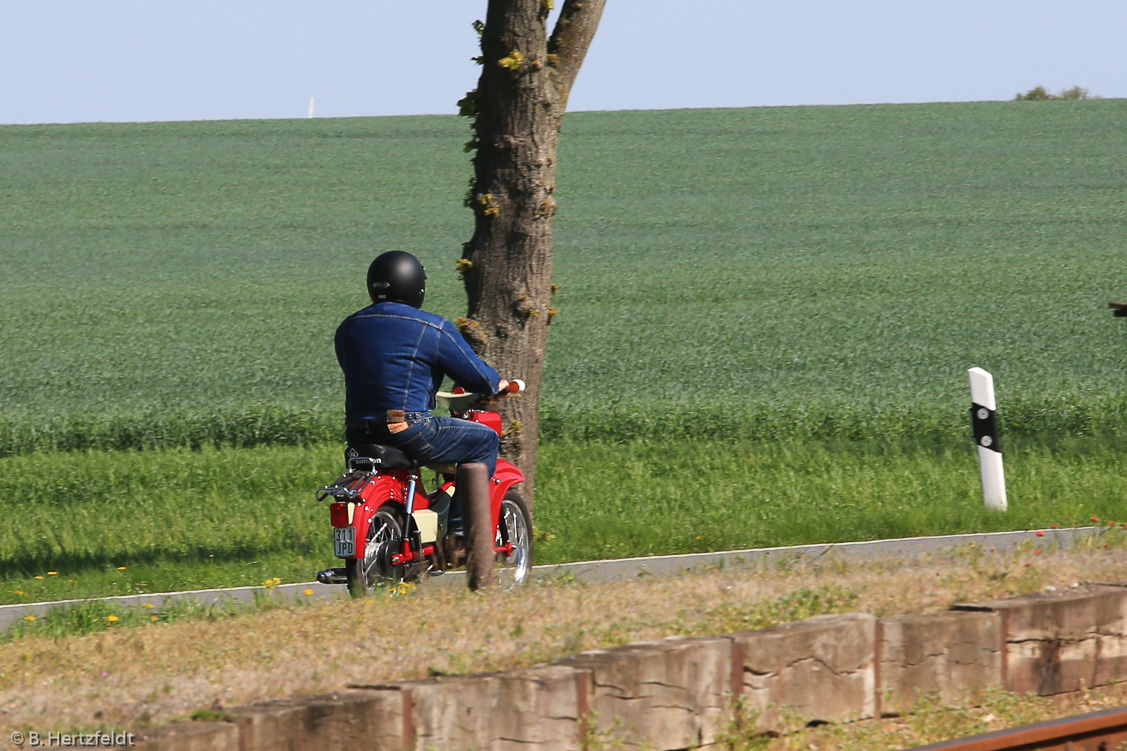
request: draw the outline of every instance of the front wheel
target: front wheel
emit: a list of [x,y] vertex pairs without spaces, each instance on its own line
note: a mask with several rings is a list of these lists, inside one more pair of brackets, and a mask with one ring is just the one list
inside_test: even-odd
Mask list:
[[364,556],[345,560],[345,570],[348,589],[351,597],[362,597],[370,595],[378,587],[403,581],[405,566],[392,566],[389,562],[390,555],[398,550],[403,534],[403,525],[394,507],[389,504],[378,509],[369,526]]
[[498,553],[496,557],[499,583],[502,589],[510,589],[526,583],[530,578],[533,559],[533,541],[531,517],[526,504],[518,492],[510,489],[505,495],[502,501],[496,536],[496,547],[511,543],[513,548],[509,554]]

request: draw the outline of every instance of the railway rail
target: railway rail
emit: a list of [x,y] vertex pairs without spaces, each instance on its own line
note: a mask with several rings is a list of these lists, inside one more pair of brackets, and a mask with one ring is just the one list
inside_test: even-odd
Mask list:
[[906,751],[1114,751],[1127,747],[1127,707],[1101,711],[999,731],[912,748]]

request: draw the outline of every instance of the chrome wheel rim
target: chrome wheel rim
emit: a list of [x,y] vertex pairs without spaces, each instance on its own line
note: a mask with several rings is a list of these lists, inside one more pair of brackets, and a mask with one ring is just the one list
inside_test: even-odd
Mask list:
[[500,524],[498,526],[496,541],[498,546],[507,543],[512,543],[512,551],[507,555],[499,553],[497,557],[498,571],[501,587],[507,589],[523,584],[529,577],[531,566],[529,554],[529,543],[531,532],[528,528],[524,516],[516,505],[506,499],[502,503]]
[[401,578],[401,571],[396,571],[401,567],[394,567],[386,563],[392,552],[391,548],[399,538],[394,522],[385,516],[378,514],[372,520],[366,545],[362,568],[366,585],[370,587],[397,581]]

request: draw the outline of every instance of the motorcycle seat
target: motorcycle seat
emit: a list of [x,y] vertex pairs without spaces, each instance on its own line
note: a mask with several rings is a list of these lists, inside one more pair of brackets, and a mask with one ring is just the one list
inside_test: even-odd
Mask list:
[[351,467],[356,463],[371,464],[374,470],[385,469],[415,468],[419,465],[401,450],[395,447],[379,444],[359,443],[350,445],[345,452],[346,463]]
[[[371,465],[371,470],[409,468],[417,468],[419,464],[400,449],[388,445],[363,443],[350,445],[345,454],[347,465],[351,468],[356,464],[364,464]],[[455,475],[457,466],[453,463],[431,463],[423,466],[428,469],[444,475]]]

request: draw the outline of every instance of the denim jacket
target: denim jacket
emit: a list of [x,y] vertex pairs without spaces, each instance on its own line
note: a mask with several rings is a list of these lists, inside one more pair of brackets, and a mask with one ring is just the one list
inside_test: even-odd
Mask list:
[[446,374],[457,384],[474,393],[494,393],[499,385],[499,376],[495,370],[478,358],[451,322],[439,316],[396,302],[380,302],[356,312],[344,320],[335,333],[335,348],[338,361],[344,374],[346,393],[346,423],[370,419],[382,420],[385,411],[428,412],[436,407],[434,396]]

